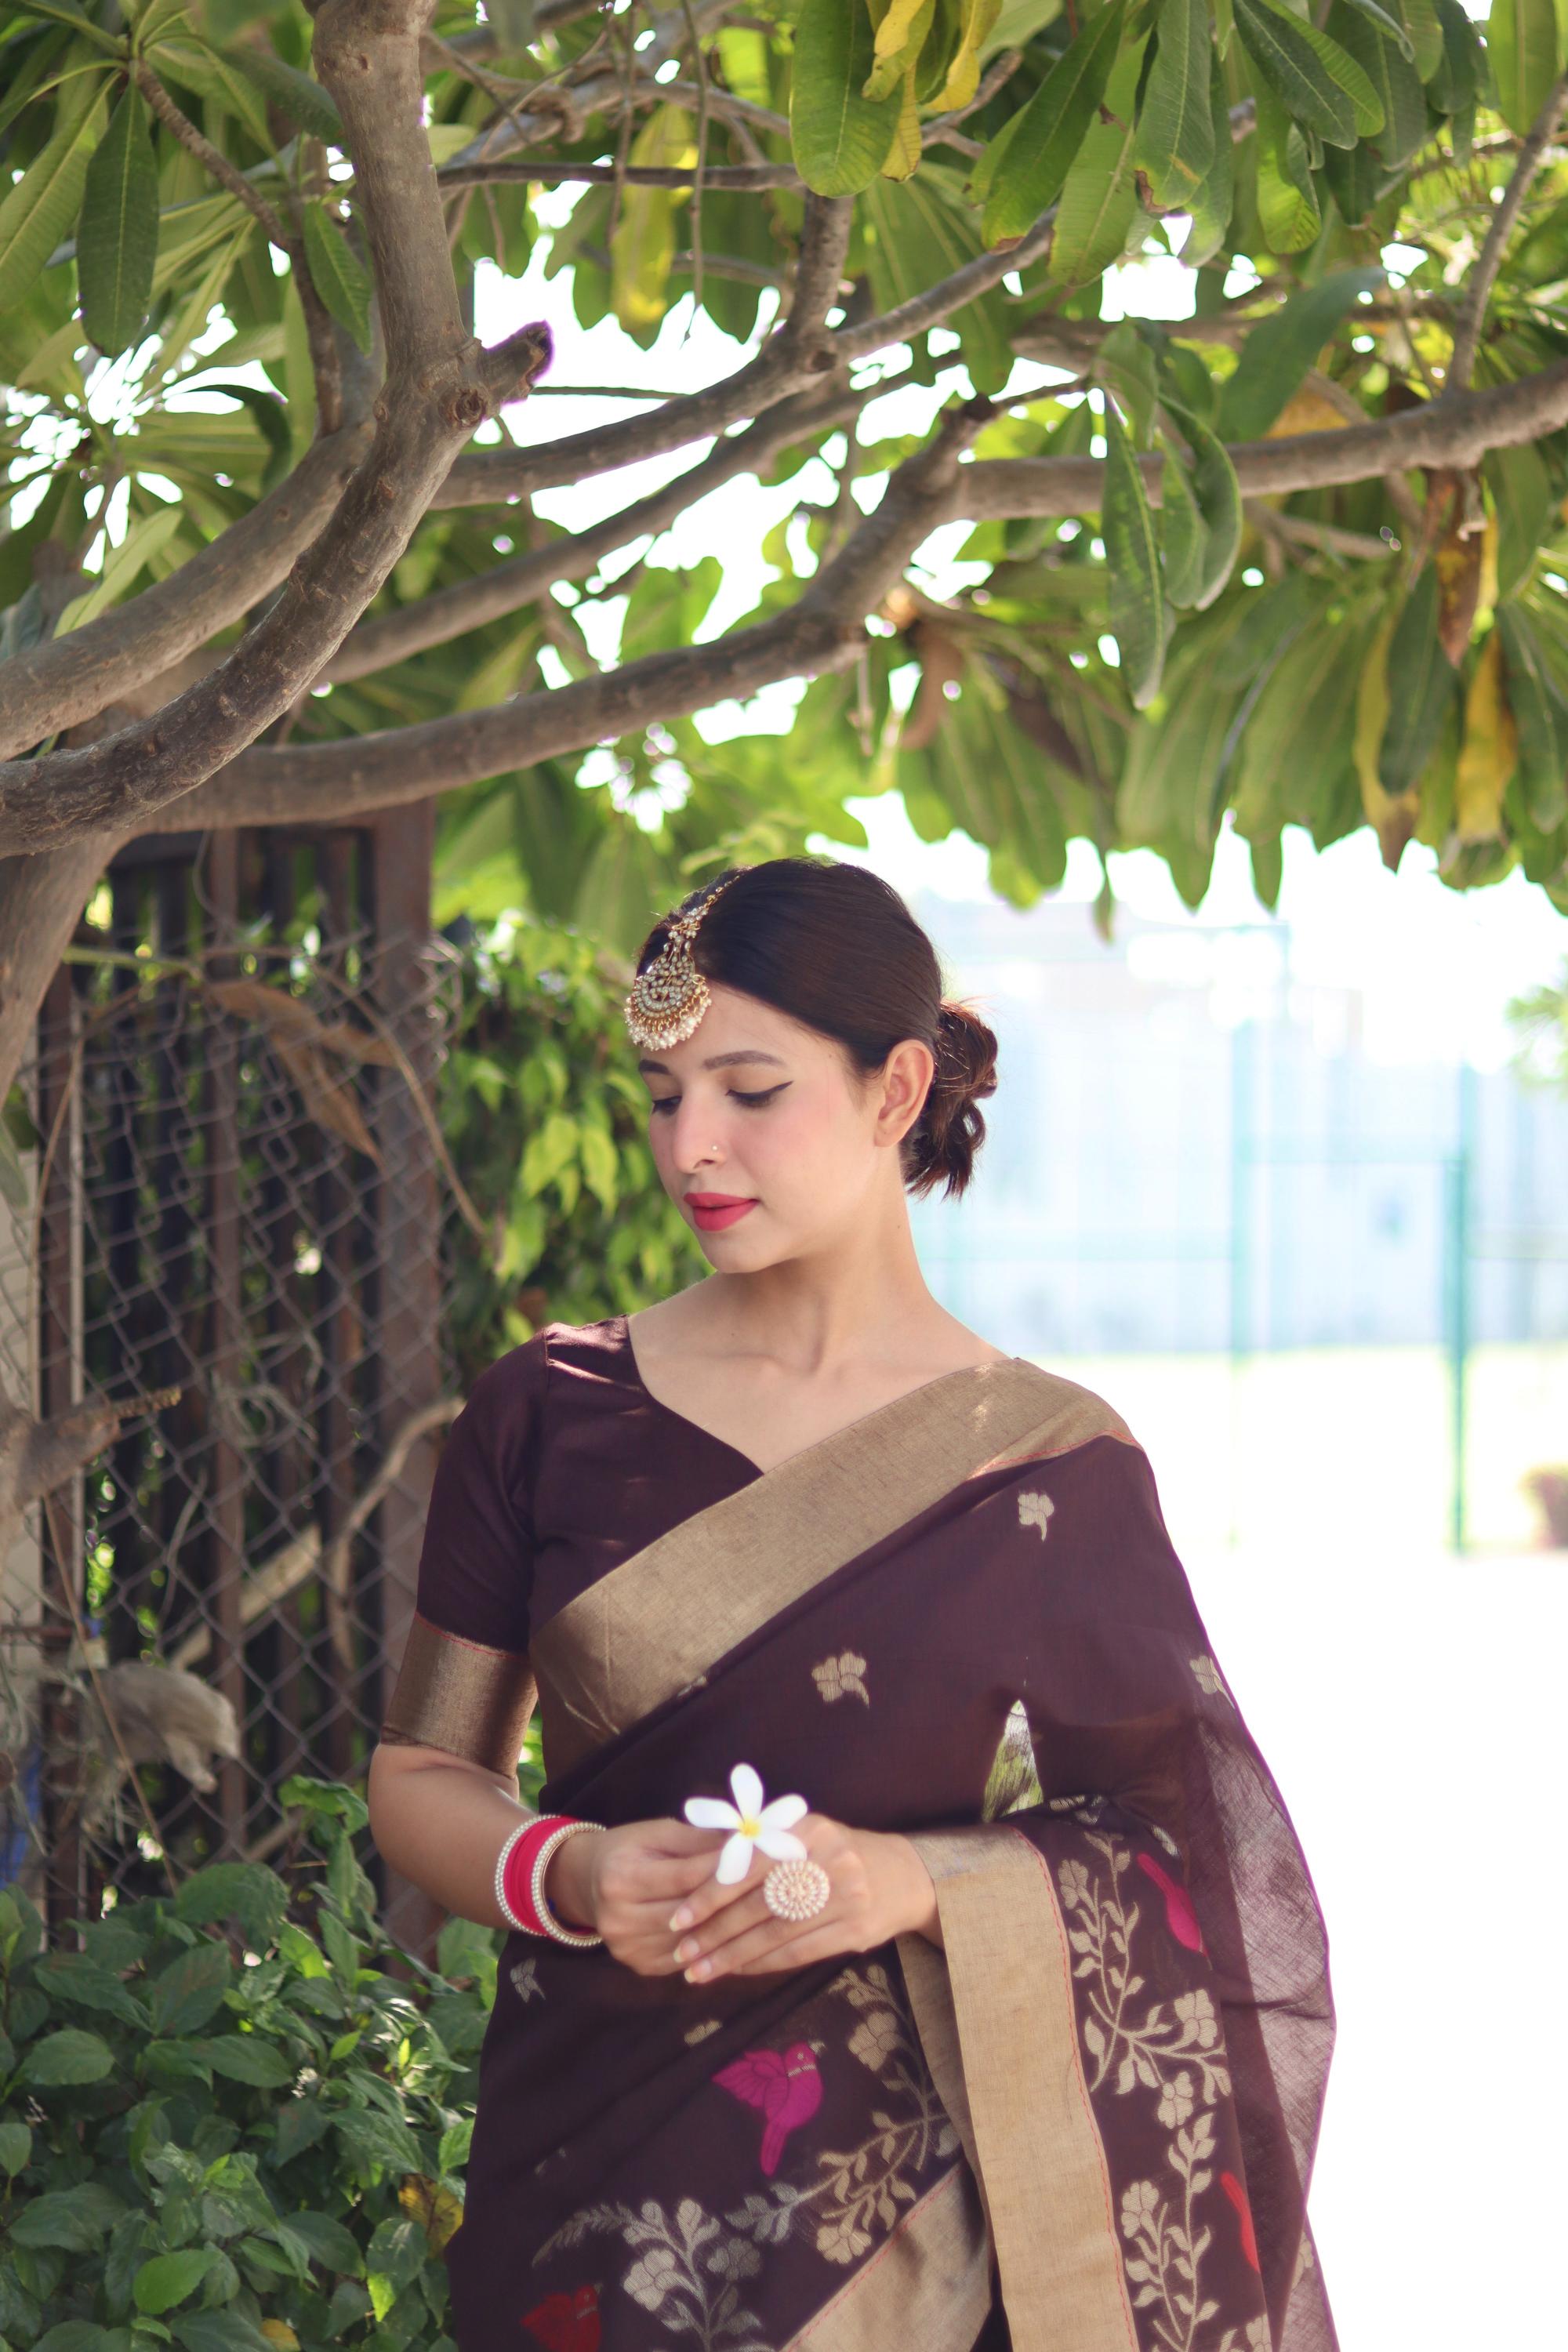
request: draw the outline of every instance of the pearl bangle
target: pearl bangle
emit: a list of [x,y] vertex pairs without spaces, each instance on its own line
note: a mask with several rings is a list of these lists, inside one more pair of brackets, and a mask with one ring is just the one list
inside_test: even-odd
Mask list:
[[[523,1822],[508,1836],[498,1856],[495,1875],[495,1900],[501,1916],[519,1932],[546,1935],[554,1940],[584,1948],[605,1941],[599,1932],[571,1929],[553,1916],[544,1898],[544,1879],[551,1855],[566,1837],[584,1830],[602,1829],[603,1825],[562,1816],[550,1827],[552,1817],[535,1818]],[[533,1842],[514,1863],[514,1851],[524,1839]]]

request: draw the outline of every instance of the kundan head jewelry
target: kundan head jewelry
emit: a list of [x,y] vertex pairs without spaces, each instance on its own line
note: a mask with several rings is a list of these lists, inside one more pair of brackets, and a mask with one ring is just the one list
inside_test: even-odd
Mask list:
[[636,1044],[657,1050],[682,1042],[694,1032],[711,1001],[708,982],[692,960],[691,943],[700,921],[716,897],[739,876],[731,874],[717,883],[693,910],[669,919],[667,942],[647,970],[637,974],[623,1004],[629,1032]]

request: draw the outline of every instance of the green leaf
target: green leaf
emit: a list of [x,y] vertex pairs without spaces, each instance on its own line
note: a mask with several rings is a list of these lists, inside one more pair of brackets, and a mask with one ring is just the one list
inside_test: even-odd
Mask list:
[[1379,756],[1379,774],[1384,788],[1392,796],[1401,793],[1421,774],[1432,751],[1456,688],[1455,672],[1443,651],[1438,635],[1439,587],[1436,565],[1428,562],[1403,605],[1390,642],[1387,667],[1390,717]]
[[1163,659],[1165,625],[1159,546],[1139,464],[1131,441],[1109,397],[1104,404],[1103,428],[1107,443],[1101,520],[1109,579],[1110,628],[1117,640],[1124,680],[1135,708],[1144,708],[1158,689]]
[[1361,624],[1349,613],[1339,618],[1320,614],[1285,652],[1269,673],[1241,736],[1233,794],[1234,827],[1247,839],[1269,838],[1288,821],[1308,825],[1321,845],[1361,821],[1363,814],[1354,755],[1363,634]]
[[128,2345],[129,2338],[125,2331],[110,2331],[87,2320],[64,2320],[50,2327],[36,2343],[33,2352],[121,2352],[120,2339]]
[[363,352],[369,352],[372,341],[370,322],[372,280],[322,200],[311,198],[303,205],[303,240],[311,278],[329,314],[347,331]]
[[1116,118],[1107,122],[1099,109],[1069,168],[1060,195],[1045,270],[1049,280],[1075,288],[1099,278],[1124,252],[1139,206],[1132,156],[1135,135],[1134,105],[1146,43],[1140,39],[1120,53],[1102,98],[1103,113]]
[[271,2341],[242,2311],[222,2309],[179,2314],[172,2323],[172,2333],[182,2352],[276,2352]]
[[1444,30],[1436,0],[1392,0],[1410,43],[1410,52],[1418,75],[1424,83],[1430,81],[1443,61],[1445,43]]
[[333,2127],[345,2148],[358,2159],[403,2171],[420,2171],[425,2168],[418,2146],[408,2127],[392,2117],[368,2108],[356,2108],[333,2116]]
[[83,321],[92,341],[106,356],[118,356],[137,339],[148,315],[159,235],[158,178],[147,109],[136,84],[128,83],[109,121],[108,130],[88,165],[78,236],[78,271]]
[[[675,252],[675,219],[677,209],[689,202],[688,191],[629,184],[625,188],[611,247],[611,307],[621,326],[636,336],[657,330],[668,307],[669,273]],[[681,106],[667,105],[654,109],[632,142],[627,161],[639,167],[689,168],[696,164],[698,152],[691,118]]]
[[[1404,22],[1379,5],[1379,0],[1335,0],[1338,6],[1357,11],[1383,36],[1394,42],[1406,62],[1415,63],[1415,44]],[[1342,34],[1336,32],[1334,37],[1341,38],[1342,43]],[[1426,5],[1430,7],[1430,0],[1426,0]]]
[[1293,295],[1286,304],[1250,328],[1238,363],[1221,393],[1218,425],[1219,437],[1229,444],[1262,437],[1300,386],[1305,376],[1363,292],[1373,293],[1384,283],[1384,272],[1375,268],[1338,271]]
[[[929,159],[909,181],[876,180],[866,192],[863,209],[868,231],[865,265],[880,310],[890,309],[977,257],[981,248],[973,209],[964,201],[958,175]],[[995,394],[1006,382],[1015,363],[1004,303],[994,292],[955,310],[944,323],[961,338],[963,361],[978,394]]]
[[1324,151],[1323,174],[1342,219],[1347,226],[1357,226],[1366,221],[1384,194],[1390,177],[1371,143],[1360,142],[1351,150],[1329,148]]
[[27,2051],[22,2066],[22,2080],[33,2087],[58,2087],[99,2082],[112,2070],[113,2057],[109,2045],[96,2033],[68,2027],[48,2035]]
[[138,2311],[156,2317],[186,2299],[202,2283],[218,2255],[218,2249],[207,2246],[183,2249],[157,2255],[139,2267],[132,2293]]
[[221,53],[228,63],[302,130],[340,149],[345,144],[343,128],[335,103],[328,91],[311,77],[285,63],[273,53],[242,43],[226,47]]
[[352,2233],[342,2222],[324,2213],[304,2210],[289,2213],[283,2218],[286,2228],[304,2242],[312,2259],[335,2273],[358,2277],[363,2266],[359,2245]]
[[56,2000],[112,2015],[128,2025],[145,2031],[148,2017],[144,2007],[132,1996],[116,1974],[79,1952],[64,1951],[49,1954],[39,1966],[37,1981]]
[[1210,70],[1213,53],[1208,0],[1161,0],[1155,32],[1156,46],[1139,114],[1134,150],[1136,162],[1148,176],[1153,204],[1164,209],[1187,205],[1209,171],[1214,159],[1214,124],[1210,103]]
[[1559,0],[1493,0],[1487,22],[1487,48],[1495,86],[1499,110],[1510,129],[1522,135],[1531,130],[1563,68],[1563,30],[1559,13]]
[[[287,1910],[288,1889],[275,1873],[254,1864],[229,1862],[208,1865],[183,1882],[174,1901],[175,1915],[190,1926],[205,1926],[235,1917],[252,1944],[263,1951],[276,1940]],[[277,398],[253,386],[228,383],[210,387],[235,397],[254,394],[246,404],[272,440],[275,435],[271,421],[281,414]],[[288,446],[285,425],[283,446]]]
[[1058,196],[1106,90],[1116,58],[1123,17],[1122,0],[1115,0],[1090,18],[1067,50],[1055,63],[1029,101],[1009,126],[1004,140],[994,141],[976,164],[971,193],[984,203],[982,237],[988,249],[1026,234]]
[[862,92],[874,63],[874,29],[863,0],[805,0],[795,25],[789,118],[793,159],[806,185],[821,195],[855,194],[871,184],[888,154],[899,118],[901,92],[896,89],[881,100],[868,100]]
[[1463,116],[1475,106],[1481,83],[1483,63],[1478,34],[1460,0],[1435,0],[1443,42],[1442,60],[1427,79],[1430,101],[1440,113],[1449,117]]
[[162,77],[175,80],[213,102],[243,125],[261,147],[271,152],[275,145],[268,121],[266,104],[258,87],[238,71],[226,53],[214,48],[195,35],[186,19],[169,34],[155,39],[146,49],[148,61]]
[[1499,604],[1496,622],[1502,639],[1508,699],[1518,730],[1525,810],[1531,822],[1544,831],[1552,830],[1568,816],[1568,708],[1550,672],[1525,613],[1515,604]]
[[1212,866],[1218,825],[1217,786],[1222,754],[1234,718],[1238,688],[1225,677],[1220,657],[1240,627],[1242,600],[1237,600],[1188,627],[1178,641],[1163,687],[1159,721],[1135,730],[1117,792],[1115,808],[1118,846],[1154,846],[1167,858],[1180,891],[1189,907],[1201,901]]
[[210,2084],[212,2069],[201,2044],[184,2040],[155,2041],[147,2043],[142,2062],[148,2075],[157,2082],[198,2080]]
[[125,57],[124,40],[108,33],[87,15],[75,0],[14,0],[14,5],[27,15],[68,26],[98,47],[118,58]]
[[264,2088],[278,2089],[291,2082],[298,2068],[277,2046],[257,2034],[234,2034],[209,2040],[198,2045],[215,2073],[229,2080]]
[[103,2185],[87,2180],[71,2189],[47,2192],[20,2206],[11,2224],[11,2237],[16,2245],[35,2249],[55,2248],[76,2252],[91,2252],[126,2210],[120,2198]]
[[1489,451],[1482,462],[1482,478],[1490,495],[1498,524],[1497,567],[1498,595],[1501,599],[1512,598],[1528,580],[1542,539],[1558,521],[1551,476],[1539,449],[1530,442]]
[[197,2030],[216,2013],[233,1980],[233,1970],[227,1949],[207,1943],[194,1947],[163,1969],[147,1989],[155,2033],[176,2037]]
[[1294,120],[1316,130],[1327,142],[1347,148],[1383,127],[1383,110],[1363,71],[1337,43],[1309,22],[1296,16],[1281,0],[1235,0],[1236,23],[1249,56]]
[[1160,535],[1163,559],[1163,577],[1166,597],[1177,607],[1193,605],[1201,578],[1207,532],[1186,467],[1173,451],[1166,450],[1162,478]]
[[26,2168],[30,2159],[33,2136],[31,2129],[26,2123],[13,2119],[0,2120],[0,2168],[9,2178],[14,2178]]
[[1224,69],[1216,48],[1211,55],[1209,101],[1214,128],[1213,156],[1208,172],[1190,205],[1192,226],[1180,251],[1184,266],[1195,270],[1222,249],[1231,223],[1235,203],[1235,164]]
[[1405,162],[1427,134],[1426,96],[1415,68],[1396,45],[1346,0],[1336,0],[1327,18],[1327,29],[1359,63],[1375,91],[1385,119],[1373,142],[1384,163],[1391,169]]
[[178,533],[183,520],[179,506],[172,504],[142,516],[130,527],[120,545],[106,551],[100,573],[91,587],[66,605],[56,626],[57,638],[70,633],[111,606],[132,586],[149,559]]
[[1183,470],[1203,527],[1204,537],[1190,594],[1178,597],[1170,584],[1168,564],[1166,591],[1169,600],[1203,611],[1215,602],[1228,581],[1239,549],[1243,522],[1241,496],[1236,470],[1226,448],[1208,426],[1188,408],[1163,395],[1164,404],[1176,418],[1192,451],[1191,464]]
[[1256,130],[1256,202],[1258,219],[1268,249],[1279,255],[1302,251],[1315,243],[1322,226],[1318,194],[1302,133],[1268,85],[1259,79],[1255,84]]
[[102,98],[99,92],[84,112],[74,114],[53,136],[0,202],[0,313],[14,307],[31,292],[41,269],[76,219],[85,186],[91,151],[101,127]]
[[1129,428],[1135,445],[1141,451],[1150,447],[1157,394],[1156,369],[1152,349],[1131,320],[1118,322],[1100,346],[1099,367],[1101,384],[1114,393],[1129,417]]

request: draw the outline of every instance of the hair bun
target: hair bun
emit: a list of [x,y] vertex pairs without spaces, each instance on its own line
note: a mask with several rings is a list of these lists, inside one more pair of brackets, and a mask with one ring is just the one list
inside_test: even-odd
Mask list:
[[921,1176],[931,1182],[945,1177],[949,1192],[962,1192],[969,1181],[974,1158],[985,1134],[985,1121],[976,1104],[996,1091],[998,1043],[994,1031],[964,1004],[943,999],[938,1008],[933,1074],[921,1117],[911,1139],[918,1140]]

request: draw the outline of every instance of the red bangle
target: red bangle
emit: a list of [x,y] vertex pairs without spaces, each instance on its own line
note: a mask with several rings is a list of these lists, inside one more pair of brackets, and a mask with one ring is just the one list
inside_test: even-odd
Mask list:
[[[576,1813],[542,1813],[513,1842],[500,1881],[505,1906],[537,1936],[548,1936],[550,1928],[533,1906],[533,1859],[547,1837],[565,1821],[576,1821]],[[563,1918],[559,1927],[570,1927]]]

